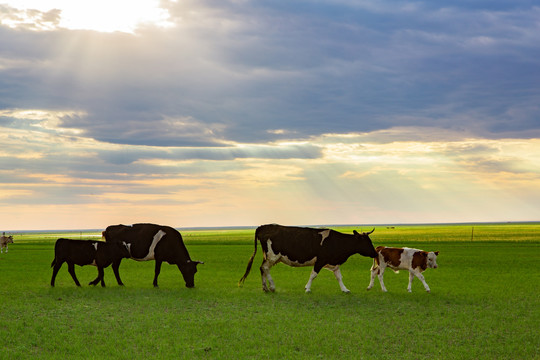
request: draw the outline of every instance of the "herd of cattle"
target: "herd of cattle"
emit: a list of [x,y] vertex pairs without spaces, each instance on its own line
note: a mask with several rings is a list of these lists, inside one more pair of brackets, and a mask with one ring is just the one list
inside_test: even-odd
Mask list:
[[[372,289],[376,275],[378,276],[382,291],[387,291],[383,281],[383,275],[387,266],[394,270],[409,270],[409,282],[407,290],[411,293],[411,284],[415,276],[422,282],[427,292],[431,292],[422,274],[427,268],[437,268],[436,258],[439,252],[429,252],[408,248],[374,247],[369,236],[373,231],[366,233],[345,234],[329,229],[322,229],[299,227],[291,227],[274,224],[259,226],[255,231],[254,251],[248,262],[245,273],[239,282],[240,287],[249,275],[259,242],[263,252],[263,261],[260,267],[262,283],[264,292],[275,291],[275,285],[270,273],[271,267],[280,262],[293,267],[314,266],[304,290],[310,293],[312,283],[321,269],[325,268],[333,272],[343,292],[350,292],[343,283],[340,267],[351,256],[355,254],[373,258],[373,265],[371,269],[371,280],[367,290]],[[161,266],[164,261],[178,266],[188,288],[194,287],[194,279],[198,264],[204,264],[191,259],[179,232],[171,227],[153,224],[135,224],[130,226],[122,225],[109,226],[102,234],[105,241],[58,239],[55,245],[55,256],[51,266],[53,270],[50,286],[54,286],[57,274],[64,262],[68,263],[68,270],[76,285],[80,286],[73,266],[94,265],[98,268],[98,277],[89,284],[105,286],[103,269],[111,265],[119,286],[123,285],[119,273],[119,267],[122,259],[129,258],[139,261],[155,260],[155,272],[153,284],[157,288]],[[1,249],[7,248],[7,243],[13,243],[13,237],[4,235],[0,239]]]

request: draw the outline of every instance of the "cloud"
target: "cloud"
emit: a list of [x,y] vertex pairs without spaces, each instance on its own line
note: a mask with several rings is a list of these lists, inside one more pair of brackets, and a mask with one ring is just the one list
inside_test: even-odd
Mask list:
[[[537,57],[540,48],[533,35],[538,30],[535,17],[539,10],[507,6],[503,9],[473,8],[462,3],[446,9],[423,3],[411,4],[399,2],[386,6],[371,3],[327,2],[298,4],[294,6],[225,2],[170,2],[163,5],[175,26],[167,28],[141,27],[135,35],[120,33],[101,33],[57,28],[47,33],[2,27],[0,59],[1,87],[6,94],[0,102],[2,108],[59,108],[86,112],[86,117],[62,121],[64,126],[82,129],[96,140],[122,144],[144,144],[154,146],[215,146],[227,141],[261,143],[286,138],[300,140],[327,133],[367,132],[402,126],[427,126],[466,130],[480,136],[495,138],[537,136],[536,112],[540,94],[534,77],[527,75],[538,71]],[[270,131],[274,129],[287,131],[277,134]],[[189,123],[201,129],[197,133]]]
[[23,29],[27,30],[36,31],[51,30],[57,28],[59,24],[61,11],[57,9],[53,9],[44,12],[34,9],[25,9],[21,10],[8,6],[4,4],[0,4],[0,24],[13,28]]
[[[472,210],[463,210],[469,199],[486,215],[480,218],[538,216],[538,154],[540,89],[535,74],[539,74],[538,8],[533,1],[488,3],[459,1],[448,4],[398,1],[382,2],[344,0],[304,2],[200,1],[161,1],[156,13],[165,16],[150,23],[131,22],[130,30],[118,32],[85,26],[67,26],[68,5],[41,1],[33,9],[2,4],[0,14],[0,130],[0,193],[13,210],[16,205],[34,203],[48,213],[52,203],[65,215],[81,204],[87,212],[113,205],[120,213],[133,208],[134,217],[144,216],[143,204],[173,223],[174,206],[189,208],[191,222],[211,211],[213,219],[243,224],[265,218],[300,223],[386,219],[393,221],[452,219],[476,219]],[[118,217],[113,210],[103,211],[99,221]],[[34,211],[21,205],[18,211]],[[89,10],[104,11],[97,5]]]

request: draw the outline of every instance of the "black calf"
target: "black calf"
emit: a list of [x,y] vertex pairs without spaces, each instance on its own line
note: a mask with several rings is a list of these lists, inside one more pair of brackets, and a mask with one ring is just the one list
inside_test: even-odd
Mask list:
[[73,240],[60,238],[56,241],[55,248],[55,257],[51,264],[53,271],[51,282],[51,286],[54,286],[56,276],[63,263],[67,261],[68,267],[68,271],[72,277],[76,285],[81,286],[76,276],[74,268],[75,264],[80,266],[89,265],[94,265],[98,267],[98,277],[89,284],[94,285],[101,281],[101,285],[105,287],[104,278],[104,269],[114,261],[118,261],[125,257],[129,257],[129,252],[125,245],[121,243],[106,243],[101,241],[81,240]]

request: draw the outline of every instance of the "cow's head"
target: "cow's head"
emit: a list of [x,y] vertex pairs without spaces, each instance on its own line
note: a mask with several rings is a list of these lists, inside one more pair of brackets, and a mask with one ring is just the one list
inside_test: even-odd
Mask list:
[[373,246],[371,239],[369,237],[370,234],[374,232],[375,228],[371,231],[366,233],[359,233],[355,230],[354,229],[353,233],[356,238],[358,242],[358,253],[361,255],[369,257],[374,258],[378,256],[378,254]]
[[434,251],[436,252],[428,252],[427,257],[427,266],[430,268],[437,268],[438,266],[436,262],[437,257],[439,253],[439,251]]
[[183,264],[184,265],[179,265],[180,270],[183,276],[187,288],[192,288],[195,286],[194,281],[194,276],[197,271],[197,265],[200,264],[204,264],[204,262],[187,260],[187,263]]
[[13,236],[11,235],[7,237],[7,243],[13,243]]

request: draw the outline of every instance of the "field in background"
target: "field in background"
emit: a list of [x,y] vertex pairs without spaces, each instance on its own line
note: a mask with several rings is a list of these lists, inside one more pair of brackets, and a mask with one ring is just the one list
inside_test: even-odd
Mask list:
[[[253,249],[254,229],[180,229],[193,259],[205,261],[196,277],[196,289],[186,289],[177,267],[164,264],[159,280],[160,289],[152,288],[154,263],[124,260],[120,269],[125,288],[117,286],[110,268],[105,270],[106,289],[85,285],[96,276],[96,268],[89,266],[75,268],[83,288],[76,288],[64,265],[57,276],[57,288],[49,287],[54,240],[59,237],[100,239],[100,232],[40,233],[16,236],[8,254],[0,254],[0,296],[4,303],[0,310],[0,336],[3,340],[2,356],[8,358],[140,358],[144,357],[241,358],[322,358],[411,359],[424,358],[532,359],[540,357],[540,341],[536,333],[540,323],[540,224],[484,224],[474,225],[377,226],[371,237],[375,246],[386,245],[408,246],[441,251],[438,261],[439,269],[429,269],[424,275],[433,292],[427,295],[418,279],[413,280],[413,294],[406,293],[408,274],[387,272],[384,277],[389,293],[382,293],[377,280],[373,290],[366,292],[372,260],[355,254],[342,268],[345,283],[352,293],[342,294],[332,273],[324,270],[313,283],[311,295],[303,293],[311,268],[292,268],[279,264],[271,270],[278,290],[273,294],[262,293],[258,267],[262,260],[260,246],[252,271],[243,288],[236,287]],[[332,227],[350,233],[353,227]],[[373,227],[366,227],[357,230],[370,231]]]
[[[346,233],[350,233],[354,230],[367,232],[375,228],[376,230],[371,236],[375,245],[385,245],[389,242],[406,242],[411,241],[415,242],[484,241],[508,241],[513,242],[540,241],[540,223],[496,223],[494,224],[464,224],[432,225],[382,225],[350,226],[337,225],[327,227]],[[198,244],[234,244],[239,245],[253,242],[255,228],[240,228],[220,229],[208,228],[202,229],[178,228],[187,244],[191,243]],[[101,230],[86,230],[78,231],[66,230],[68,231],[26,232],[13,233],[17,243],[35,243],[40,242],[47,243],[52,242],[61,237],[73,239],[101,239]]]

